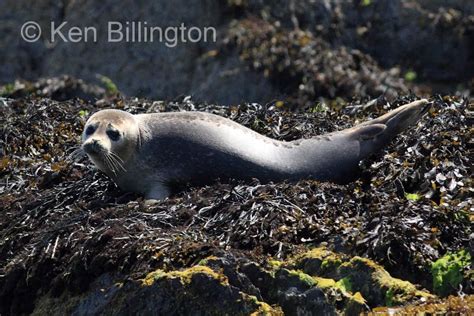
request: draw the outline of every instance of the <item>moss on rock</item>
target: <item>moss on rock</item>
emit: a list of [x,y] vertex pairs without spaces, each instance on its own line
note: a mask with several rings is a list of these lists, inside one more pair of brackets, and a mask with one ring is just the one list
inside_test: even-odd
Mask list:
[[314,286],[317,284],[313,277],[301,271],[297,270],[286,270],[289,274],[289,275],[293,277],[297,277],[300,281],[310,287]]
[[327,248],[323,247],[318,247],[309,251],[295,257],[296,258],[288,260],[288,264],[293,265],[301,269],[307,273],[311,275],[326,275],[331,277],[335,276],[340,265],[348,258],[343,254],[337,254],[328,250]]
[[333,252],[324,247],[318,247],[294,258],[289,260],[287,264],[298,268],[315,279],[318,286],[326,289],[331,288],[335,288],[344,293],[348,293],[353,297],[357,293],[358,301],[363,302],[367,301],[370,306],[385,305],[390,306],[394,306],[408,303],[422,299],[433,297],[429,292],[419,290],[410,282],[392,277],[384,268],[373,261],[369,259],[356,256],[351,258],[346,255]]
[[154,284],[156,280],[159,280],[165,278],[179,278],[183,285],[189,285],[191,282],[193,277],[197,274],[204,274],[218,281],[225,286],[229,285],[227,278],[223,275],[215,272],[210,268],[206,266],[197,265],[190,268],[186,269],[182,271],[177,271],[165,272],[162,270],[157,270],[148,274],[143,280],[143,285],[150,286]]
[[[231,285],[226,275],[219,271],[214,270],[207,266],[197,265],[183,270],[171,271],[166,272],[160,269],[147,274],[145,278],[141,280],[142,289],[138,291],[148,293],[143,297],[153,297],[157,295],[161,297],[167,297],[170,302],[166,305],[173,306],[181,306],[180,312],[185,314],[189,312],[205,311],[205,315],[235,314],[240,315],[283,315],[280,309],[271,307],[269,304],[260,300],[255,296],[245,293],[237,287]],[[134,303],[141,306],[138,310],[142,310],[153,303],[146,301]],[[208,262],[219,259],[217,257],[212,257],[207,260]],[[164,308],[159,310],[165,314],[169,311]],[[138,293],[135,297],[141,297]]]
[[371,305],[384,303],[388,306],[405,304],[423,298],[434,297],[429,292],[419,290],[410,282],[392,277],[383,267],[368,259],[359,257],[355,257],[341,265],[340,270],[340,274],[343,278],[348,280],[352,286],[353,290],[361,292]]

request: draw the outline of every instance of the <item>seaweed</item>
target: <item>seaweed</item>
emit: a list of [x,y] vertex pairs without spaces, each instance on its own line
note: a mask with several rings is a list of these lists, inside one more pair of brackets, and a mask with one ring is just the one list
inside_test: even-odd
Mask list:
[[[38,96],[14,98],[3,98],[0,112],[0,314],[29,313],[49,302],[76,298],[75,302],[98,287],[98,280],[107,276],[115,283],[137,282],[153,271],[161,270],[167,273],[196,266],[203,259],[216,257],[222,260],[244,260],[250,266],[273,260],[275,268],[282,261],[323,244],[343,256],[368,258],[380,265],[394,277],[433,292],[432,263],[449,253],[472,248],[472,180],[469,147],[473,144],[469,100],[453,97],[432,96],[433,108],[427,116],[378,154],[361,163],[361,173],[354,182],[343,185],[306,180],[295,182],[268,183],[231,181],[202,187],[193,187],[148,207],[141,197],[121,191],[85,158],[71,160],[70,155],[80,144],[80,135],[87,115],[106,107],[118,108],[134,113],[161,111],[206,111],[228,117],[263,134],[278,139],[291,140],[343,129],[363,120],[374,117],[414,99],[411,95],[399,97],[393,103],[381,98],[369,102],[353,100],[341,107],[329,107],[324,111],[292,111],[274,104],[245,104],[229,107],[212,104],[195,103],[190,97],[167,102],[104,95],[94,103],[78,99],[58,101]],[[263,302],[289,308],[311,297],[323,304],[324,293],[321,289],[281,296],[281,303],[263,301],[264,285],[240,280],[238,270],[227,269],[236,279],[228,278],[231,285]],[[370,308],[387,304],[399,304],[396,290],[367,301]],[[465,270],[460,294],[472,294],[472,280]],[[328,258],[319,263],[331,272],[345,261],[338,262]],[[345,281],[338,284],[347,291],[354,290]],[[417,198],[406,198],[415,193]]]

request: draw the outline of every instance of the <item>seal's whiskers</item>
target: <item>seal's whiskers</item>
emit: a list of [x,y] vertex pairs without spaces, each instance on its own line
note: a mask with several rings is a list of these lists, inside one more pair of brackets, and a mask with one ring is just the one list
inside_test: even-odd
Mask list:
[[117,171],[119,168],[121,169],[125,172],[128,171],[124,168],[123,164],[123,160],[118,156],[114,153],[112,152],[108,152],[108,156],[111,161],[115,163],[114,164],[117,168],[118,166]]
[[86,154],[80,145],[79,147],[75,148],[70,154],[66,156],[66,160],[71,162],[75,162],[79,161],[83,158],[86,157]]

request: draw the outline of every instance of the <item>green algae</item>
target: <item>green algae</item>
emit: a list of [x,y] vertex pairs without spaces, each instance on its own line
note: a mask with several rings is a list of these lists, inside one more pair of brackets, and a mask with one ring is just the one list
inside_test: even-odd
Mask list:
[[390,307],[394,305],[394,292],[392,288],[390,288],[386,291],[385,296],[385,304]]
[[85,109],[81,110],[78,113],[79,117],[84,118],[88,117],[89,115],[89,111],[87,110],[83,110]]
[[435,261],[431,266],[431,270],[433,278],[433,288],[435,292],[440,295],[445,296],[452,292],[453,290],[457,289],[464,279],[463,270],[471,264],[471,256],[469,252],[463,249],[455,253],[449,253]]
[[405,193],[405,196],[407,200],[415,202],[419,200],[420,200],[421,196],[419,194],[415,193]]
[[342,290],[348,292],[352,292],[352,288],[353,286],[351,282],[350,278],[347,277],[343,278],[338,281],[334,284]]
[[205,258],[200,260],[198,263],[199,266],[207,266],[211,260],[212,261],[219,259],[215,256],[209,256]]
[[298,279],[302,281],[302,282],[310,287],[312,287],[316,285],[317,283],[312,276],[311,276],[307,274],[302,271],[298,270],[288,270],[289,274],[289,275],[298,277]]
[[108,95],[114,95],[118,93],[119,91],[118,87],[117,86],[110,78],[106,76],[100,75],[99,78],[102,83],[104,86]]
[[7,96],[13,93],[15,89],[15,85],[11,83],[7,84],[2,87],[0,87],[0,97]]
[[417,78],[417,73],[415,71],[411,70],[410,70],[405,73],[404,77],[406,81],[410,81],[411,82],[416,80]]

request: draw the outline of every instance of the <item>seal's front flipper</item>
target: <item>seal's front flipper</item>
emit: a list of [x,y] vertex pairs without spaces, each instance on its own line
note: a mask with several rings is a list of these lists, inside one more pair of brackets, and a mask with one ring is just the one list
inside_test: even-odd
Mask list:
[[349,130],[352,137],[359,139],[360,143],[360,158],[362,159],[385,146],[398,134],[416,122],[427,112],[431,105],[425,98],[402,106],[384,115],[356,126]]
[[170,189],[165,185],[161,183],[157,183],[152,187],[146,195],[146,200],[151,202],[149,203],[153,203],[153,201],[162,200],[169,196],[171,193]]

